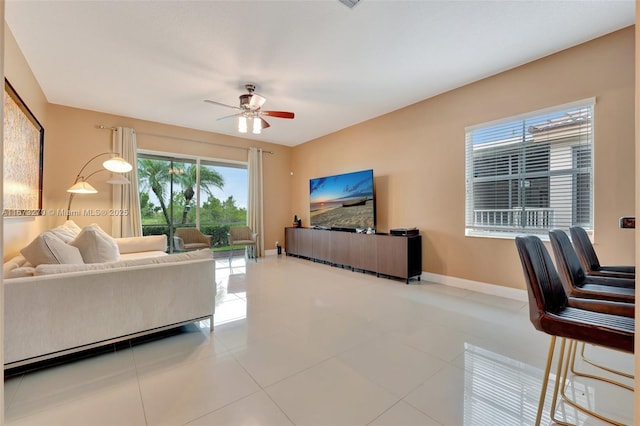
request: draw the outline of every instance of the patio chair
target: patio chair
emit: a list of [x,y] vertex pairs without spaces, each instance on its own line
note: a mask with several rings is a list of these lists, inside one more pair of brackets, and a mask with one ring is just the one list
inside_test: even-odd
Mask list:
[[174,249],[178,251],[186,251],[197,250],[211,247],[212,241],[212,236],[203,234],[196,228],[177,228],[174,232],[173,240],[174,242]]
[[231,261],[234,246],[245,246],[247,255],[249,258],[253,258],[257,263],[257,251],[256,249],[258,234],[253,232],[251,228],[247,226],[235,226],[230,228],[228,234],[228,240],[231,248],[229,258]]

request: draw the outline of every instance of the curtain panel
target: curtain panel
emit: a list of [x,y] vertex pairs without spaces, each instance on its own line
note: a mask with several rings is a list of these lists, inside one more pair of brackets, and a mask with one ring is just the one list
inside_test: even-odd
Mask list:
[[263,256],[264,250],[264,237],[263,202],[263,153],[262,149],[251,147],[248,153],[249,191],[249,196],[247,210],[247,224],[254,232],[258,234],[258,240],[256,245],[257,257]]
[[132,170],[123,175],[131,182],[127,185],[115,185],[113,191],[113,204],[114,214],[112,217],[112,237],[127,237],[142,236],[141,211],[138,184],[137,159],[137,143],[135,130],[130,128],[118,127],[112,132],[112,137],[113,151],[116,152],[133,166]]

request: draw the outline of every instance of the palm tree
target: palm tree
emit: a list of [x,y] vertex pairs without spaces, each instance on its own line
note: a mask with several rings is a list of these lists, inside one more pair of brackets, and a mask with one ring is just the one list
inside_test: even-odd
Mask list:
[[147,191],[151,189],[159,201],[162,212],[166,222],[168,225],[171,223],[165,200],[165,191],[170,181],[169,162],[161,160],[148,159],[144,158],[138,160],[138,173],[140,182],[142,189]]
[[[174,176],[175,181],[183,187],[184,204],[184,208],[182,216],[181,224],[185,224],[187,220],[187,215],[191,207],[191,202],[195,195],[195,189],[197,182],[197,166],[193,164],[185,167],[183,174],[179,174]],[[208,196],[213,196],[212,187],[223,189],[224,185],[224,178],[220,173],[213,169],[201,165],[200,170],[200,187]]]

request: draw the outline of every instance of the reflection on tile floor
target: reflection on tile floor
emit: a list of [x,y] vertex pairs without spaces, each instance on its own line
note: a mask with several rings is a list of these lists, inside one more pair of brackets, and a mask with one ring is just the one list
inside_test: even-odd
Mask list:
[[[216,282],[218,290],[214,333],[208,333],[208,322],[184,327],[181,333],[51,368],[14,377],[5,381],[5,412],[7,425],[452,425],[533,425],[549,340],[529,323],[526,303],[425,282],[400,282],[284,256],[269,256],[256,263],[237,258],[217,261]],[[586,405],[625,424],[632,424],[634,394],[590,379],[574,378],[568,384],[568,393]],[[633,371],[633,357],[588,346],[590,356],[627,371]],[[581,425],[604,424],[560,403],[557,416]],[[543,425],[550,425],[551,388],[545,406]]]

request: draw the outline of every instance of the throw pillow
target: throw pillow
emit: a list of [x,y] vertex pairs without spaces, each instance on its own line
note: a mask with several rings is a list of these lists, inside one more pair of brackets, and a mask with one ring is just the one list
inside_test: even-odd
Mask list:
[[26,260],[23,255],[18,255],[3,264],[3,278],[9,278],[10,272],[14,269],[19,268],[23,266],[25,266]]
[[35,268],[33,267],[20,267],[12,270],[9,274],[8,278],[17,278],[34,276]]
[[36,238],[27,246],[20,251],[21,253],[34,267],[40,264],[71,263],[80,264],[84,263],[80,252],[78,248],[68,245],[54,233],[50,231],[45,231]]
[[77,236],[81,230],[72,220],[67,220],[64,224],[50,230],[52,232],[62,240],[66,243],[68,243],[77,237]]
[[92,224],[83,228],[75,239],[68,244],[78,248],[85,263],[101,263],[118,261],[120,257],[117,242],[96,224]]

